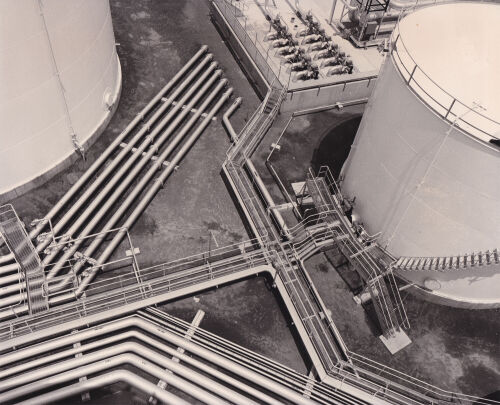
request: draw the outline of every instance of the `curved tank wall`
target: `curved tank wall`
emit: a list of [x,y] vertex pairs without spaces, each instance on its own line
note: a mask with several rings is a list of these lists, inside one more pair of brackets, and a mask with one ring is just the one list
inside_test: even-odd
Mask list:
[[0,196],[13,196],[45,181],[75,158],[79,146],[86,147],[103,128],[114,110],[121,87],[121,71],[116,51],[109,4],[108,0],[1,0],[0,5],[0,121],[2,125],[0,136]]
[[[354,212],[371,235],[380,232],[379,243],[395,256],[451,256],[494,249],[500,245],[500,149],[488,142],[495,130],[490,119],[499,121],[498,100],[489,103],[490,93],[500,89],[498,74],[489,77],[487,72],[476,72],[486,78],[474,78],[452,59],[446,70],[430,77],[423,74],[439,66],[447,56],[421,35],[421,40],[427,49],[406,49],[406,55],[397,54],[398,44],[385,61],[359,127],[350,155],[343,168],[342,192],[351,198],[356,197]],[[451,23],[447,27],[458,36],[448,43],[454,49],[461,46],[469,48],[475,45],[467,26],[455,26]],[[453,100],[447,96],[459,93],[468,101],[477,98],[483,100],[480,109],[468,110],[457,101],[452,107]],[[395,31],[392,40],[397,41],[407,33],[403,28],[407,17],[400,22],[400,31]],[[425,25],[426,14],[422,15],[416,25],[414,18],[418,17],[419,10],[410,16],[412,26]],[[423,285],[425,280],[419,275],[405,272],[405,278]],[[417,68],[403,69],[409,55],[416,59]],[[455,287],[459,278],[468,278],[467,270],[453,276]],[[500,18],[500,6],[486,5],[496,10],[486,12]],[[498,301],[498,288],[493,288],[488,299]],[[468,82],[464,91],[460,81],[477,80],[476,89]],[[470,122],[482,128],[485,132],[469,131]],[[480,275],[485,277],[498,276],[498,268]],[[465,10],[478,29],[477,19],[473,17],[474,10]],[[464,296],[472,282],[465,282],[460,294]],[[445,17],[457,11],[450,9],[440,11]],[[445,86],[447,93],[441,93],[437,85]],[[418,55],[429,54],[429,60],[422,60]],[[493,34],[497,43],[500,36],[499,32]],[[497,59],[492,69],[500,69]],[[475,116],[477,110],[486,116]],[[500,278],[493,283],[498,287]],[[471,292],[473,296],[484,292]],[[447,81],[447,75],[455,78]],[[459,41],[462,36],[466,44]],[[445,46],[438,41],[437,46]],[[434,275],[439,280],[439,272]],[[448,292],[447,297],[454,295]]]

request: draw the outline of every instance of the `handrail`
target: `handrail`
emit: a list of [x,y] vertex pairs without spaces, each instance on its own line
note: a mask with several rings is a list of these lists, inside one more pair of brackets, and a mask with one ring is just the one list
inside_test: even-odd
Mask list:
[[[475,110],[478,106],[470,106],[462,102],[435,82],[416,62],[407,48],[399,30],[399,22],[393,33],[393,40],[391,50],[391,54],[395,64],[403,76],[407,83],[421,99],[432,107],[431,101],[441,108],[444,112],[434,106],[433,110],[453,125],[461,129],[468,134],[485,142],[489,143],[493,140],[499,140],[500,138],[496,134],[500,133],[500,123]],[[425,89],[424,82],[415,80],[415,75],[417,72],[421,73],[425,79],[435,87],[441,94],[450,98],[450,103],[446,105],[439,101]],[[479,123],[464,119],[466,115],[479,118],[484,123]],[[409,58],[414,66],[407,66],[403,60],[402,55]],[[459,111],[456,106],[463,106]],[[421,92],[425,93],[427,97],[422,96]],[[458,125],[463,122],[466,126]],[[489,130],[487,126],[495,128]],[[400,69],[403,68],[406,74]],[[419,90],[414,87],[417,86]]]

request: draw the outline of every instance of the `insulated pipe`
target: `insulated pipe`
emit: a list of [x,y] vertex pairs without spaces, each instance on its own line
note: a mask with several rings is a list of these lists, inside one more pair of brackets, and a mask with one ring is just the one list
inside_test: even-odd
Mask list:
[[[102,231],[111,229],[124,213],[126,209],[137,197],[162,164],[173,151],[198,119],[206,108],[227,83],[227,79],[223,79],[212,92],[174,139],[162,153],[141,181],[129,195],[112,217],[106,224]],[[161,186],[166,179],[172,172],[188,150],[208,125],[213,117],[222,105],[232,93],[232,89],[226,91],[217,104],[215,105],[195,131],[182,146],[166,168],[155,181],[146,194],[141,200],[130,216],[123,225],[122,228],[130,228],[132,225],[142,213]],[[100,265],[104,263],[121,241],[125,234],[125,230],[120,230],[113,239],[99,258],[96,265],[74,293],[77,298],[81,295],[100,269]],[[93,253],[103,241],[103,237],[97,237],[86,250],[84,256],[91,256]],[[58,303],[73,298],[73,292],[48,300],[52,303]],[[59,290],[72,279],[70,275],[54,288]],[[77,263],[74,268],[74,272],[77,274],[83,263]]]
[[[153,396],[166,404],[177,405],[190,405],[188,402],[175,395],[163,390],[158,386],[131,372],[126,370],[115,370],[105,374],[100,375],[96,377],[44,394],[32,398],[18,403],[18,405],[33,405],[48,404],[74,395],[120,382],[123,382],[143,392],[149,396]],[[58,379],[62,382],[67,382],[63,375]],[[57,384],[57,380],[53,378],[53,384]]]
[[[183,105],[188,101],[195,92],[206,80],[209,74],[216,68],[217,64],[214,61],[207,70],[192,86],[188,91],[176,105],[160,122],[141,144],[138,148],[119,169],[117,173],[108,181],[106,185],[92,201],[90,204],[65,233],[65,239],[71,238],[74,234],[113,188],[116,184],[142,154],[148,146],[153,144],[157,135],[172,118],[181,110]],[[188,85],[196,76],[206,63],[212,59],[212,55],[207,55],[202,63],[189,76],[182,84]],[[189,108],[184,109],[169,128],[175,124],[178,125],[181,121],[191,111],[189,111],[201,95],[198,92],[198,97],[194,98],[189,104]],[[44,258],[44,264],[50,263],[57,254],[64,246],[60,245]],[[68,220],[80,207],[77,203],[66,213]],[[59,267],[55,265],[47,275],[48,279],[54,277],[59,269]],[[183,90],[179,87],[169,100],[165,103],[171,103],[176,96]],[[54,228],[55,232],[61,229],[65,223],[62,218]],[[122,152],[128,153],[132,147],[130,143]],[[142,137],[142,133],[150,128],[145,126],[141,134],[138,138]],[[151,155],[158,150],[153,149],[147,152],[152,152]],[[163,141],[159,141],[157,145],[158,149]],[[93,182],[97,183],[92,191],[99,185],[99,182]],[[129,175],[126,180],[132,180]],[[96,215],[91,222],[95,222]],[[107,169],[113,165],[112,163]]]
[[258,172],[250,159],[246,159],[245,163],[259,190],[267,205],[269,209],[272,213],[278,224],[283,235],[288,239],[290,235],[289,230],[279,210],[275,208],[274,201],[267,188],[263,182]]
[[182,347],[187,351],[201,358],[227,370],[280,396],[294,403],[308,405],[313,405],[315,402],[301,395],[296,392],[281,385],[268,378],[235,363],[216,354],[166,330],[160,326],[137,316],[132,316],[105,324],[80,332],[67,335],[20,350],[2,356],[2,362],[3,366],[37,354],[38,353],[51,351],[61,347],[112,333],[125,328],[138,328],[163,340],[167,341],[177,347]]
[[[204,85],[175,119],[156,141],[154,141],[155,136],[160,132],[161,128],[156,128],[136,152],[133,156],[141,156],[147,145],[154,143],[154,147],[150,148],[149,150],[134,167],[124,180],[121,180],[117,188],[116,183],[120,180],[121,174],[129,171],[131,164],[126,164],[120,168],[119,174],[111,181],[106,186],[99,195],[85,211],[82,215],[71,227],[68,231],[68,235],[72,235],[83,223],[85,218],[89,216],[96,207],[112,189],[113,191],[112,195],[107,197],[105,202],[100,208],[98,212],[92,216],[92,218],[77,238],[83,238],[89,235],[93,229],[112,207],[116,201],[128,187],[140,172],[151,160],[153,156],[178,126],[205,93],[222,73],[219,69],[207,80],[208,75],[217,67],[215,61],[205,73],[204,73],[190,90],[175,107],[171,112],[173,117],[199,86]],[[58,274],[59,271],[66,261],[71,258],[83,241],[81,240],[73,243],[73,244],[50,270],[47,275],[47,279],[51,279]],[[44,263],[48,263],[56,255],[52,254],[45,258]]]
[[[107,359],[113,357],[131,353],[142,359],[148,359],[160,366],[168,371],[163,371],[170,375],[169,371],[197,385],[204,387],[209,391],[233,403],[256,405],[256,402],[249,400],[231,389],[173,360],[161,355],[154,351],[134,342],[126,342],[103,350],[90,353],[62,362],[61,362],[17,376],[7,380],[0,382],[0,391],[7,391],[20,386],[24,386],[39,380],[83,366]],[[225,403],[219,399],[214,398],[221,403]]]
[[[97,340],[93,342],[61,352],[58,352],[51,355],[45,355],[34,360],[28,363],[22,363],[16,366],[0,371],[0,379],[4,379],[9,376],[20,373],[26,370],[36,368],[48,363],[52,362],[94,349],[99,347],[108,345],[123,340],[134,339],[160,350],[169,355],[177,357],[182,363],[186,363],[219,380],[266,403],[273,405],[280,405],[280,402],[256,389],[253,388],[230,376],[223,373],[208,365],[185,354],[179,352],[175,349],[156,340],[136,330],[131,330],[117,335],[115,334],[109,337]],[[42,349],[37,355],[44,353]]]
[[235,143],[238,141],[238,137],[236,132],[233,127],[229,119],[229,118],[237,108],[241,105],[242,99],[241,97],[238,97],[234,102],[223,115],[223,122],[226,128],[230,135],[232,141]]
[[[155,104],[160,100],[206,51],[207,47],[203,46],[198,52],[167,84],[129,124],[123,132],[117,137],[62,198],[58,202],[49,212],[45,217],[29,235],[32,239],[39,235],[48,221],[48,219],[52,219],[60,210],[106,160],[125,138],[144,117]],[[196,76],[206,63],[212,59],[212,55],[207,55],[198,65],[195,69],[179,86],[167,101],[163,103],[160,107],[131,140],[127,144],[120,152],[94,181],[90,186],[53,228],[54,234],[57,234],[72,216],[94,192],[118,164],[131,150],[135,144],[149,129],[163,112],[171,105],[174,100]],[[48,239],[37,245],[36,249],[39,253],[50,244],[50,239]],[[15,259],[11,253],[0,258],[0,263],[9,261]]]

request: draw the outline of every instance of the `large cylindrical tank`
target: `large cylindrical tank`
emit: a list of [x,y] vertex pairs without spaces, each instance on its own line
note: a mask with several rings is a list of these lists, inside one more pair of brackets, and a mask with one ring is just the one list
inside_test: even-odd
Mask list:
[[116,51],[110,9],[108,0],[1,0],[0,8],[0,199],[10,198],[46,181],[49,177],[69,164],[79,153],[79,148],[85,148],[105,126],[117,103],[121,87],[121,71]]
[[[379,243],[395,256],[451,256],[500,248],[500,149],[497,143],[500,133],[500,5],[484,3],[452,3],[422,8],[403,18],[392,36],[392,52],[387,56],[362,120],[349,157],[343,168],[343,192],[350,197],[356,197],[355,211],[369,233],[380,233]],[[418,283],[424,282],[421,276],[406,271],[405,277]],[[500,299],[499,278],[495,276],[496,292],[490,292]],[[456,273],[453,279],[468,277],[468,272]],[[480,294],[471,290],[476,286],[470,282],[471,294]],[[476,267],[476,276],[482,274]]]

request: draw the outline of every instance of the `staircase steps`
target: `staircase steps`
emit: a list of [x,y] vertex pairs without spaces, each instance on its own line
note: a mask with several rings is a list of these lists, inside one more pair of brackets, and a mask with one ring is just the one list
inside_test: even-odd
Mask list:
[[460,255],[461,256],[429,257],[401,257],[393,264],[393,269],[408,271],[448,271],[475,268],[483,268],[487,266],[500,264],[500,259],[498,249],[483,252]]

